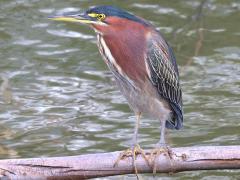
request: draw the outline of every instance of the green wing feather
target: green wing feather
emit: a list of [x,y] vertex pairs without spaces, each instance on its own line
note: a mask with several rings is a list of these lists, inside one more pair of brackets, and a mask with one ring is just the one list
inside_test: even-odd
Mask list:
[[166,100],[169,104],[172,109],[173,114],[173,118],[168,120],[166,124],[166,127],[173,129],[173,128],[178,129],[182,128],[183,121],[182,98],[182,93],[179,82],[179,78],[178,71],[175,58],[173,52],[171,48],[161,36],[159,36],[157,41],[151,39],[148,44],[147,61],[150,70],[151,76],[150,78],[152,83],[157,89],[160,96]]

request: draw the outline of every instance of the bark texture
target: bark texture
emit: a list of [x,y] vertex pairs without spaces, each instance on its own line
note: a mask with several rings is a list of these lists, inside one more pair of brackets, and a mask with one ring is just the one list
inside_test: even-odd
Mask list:
[[[91,178],[126,174],[130,174],[134,173],[134,168],[132,165],[132,156],[126,157],[120,161],[116,167],[114,167],[114,163],[119,156],[121,151],[116,152],[93,154],[81,155],[77,156],[59,157],[40,158],[20,159],[0,160],[0,179],[5,177],[7,179],[52,179],[86,179]],[[165,153],[160,154],[156,160],[156,173],[168,173],[172,172],[174,173],[184,171],[205,170],[228,169],[240,169],[240,146],[204,146],[200,147],[190,147],[172,148],[172,152],[170,156]],[[137,168],[139,173],[152,173],[153,169],[153,163],[148,164],[142,156],[138,154],[136,161]],[[146,157],[150,158],[150,150],[145,152]]]

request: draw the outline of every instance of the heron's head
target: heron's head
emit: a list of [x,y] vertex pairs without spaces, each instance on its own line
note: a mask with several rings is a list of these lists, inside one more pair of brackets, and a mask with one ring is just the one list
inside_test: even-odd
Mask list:
[[49,17],[50,19],[58,21],[74,22],[84,24],[90,25],[93,28],[98,32],[102,33],[106,32],[110,29],[112,29],[116,30],[120,29],[130,28],[137,24],[143,26],[149,26],[149,23],[148,23],[143,19],[132,14],[119,8],[112,6],[98,6],[93,8],[92,8],[83,13],[74,13],[55,16]]

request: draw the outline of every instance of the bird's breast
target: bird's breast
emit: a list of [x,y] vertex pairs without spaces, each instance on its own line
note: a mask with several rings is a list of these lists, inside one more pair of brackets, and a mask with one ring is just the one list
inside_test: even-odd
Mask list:
[[129,35],[123,35],[118,33],[117,35],[111,35],[103,36],[99,34],[98,37],[98,44],[100,52],[109,68],[112,72],[114,70],[116,71],[123,77],[135,83],[135,84],[139,84],[143,81],[145,81],[148,76],[148,73],[145,58],[146,51],[145,40],[143,36],[144,35],[140,35],[134,34],[130,37]]
[[104,39],[101,35],[98,35],[98,45],[100,53],[102,56],[105,62],[110,70],[113,74],[116,80],[119,84],[125,84],[130,87],[134,89],[136,88],[134,81],[127,76],[120,65],[117,62],[114,56],[113,56],[111,51],[107,45]]
[[[115,78],[117,84],[120,90],[126,98],[131,108],[136,112],[144,112],[154,117],[158,117],[159,119],[161,113],[165,115],[165,111],[169,112],[165,105],[164,100],[160,99],[158,94],[156,88],[154,88],[149,80],[145,78],[148,71],[146,67],[145,61],[141,61],[141,59],[134,59],[137,58],[141,58],[138,56],[131,56],[127,57],[127,55],[120,50],[116,52],[111,49],[104,38],[100,35],[98,35],[98,44],[100,52],[104,60],[113,74]],[[132,68],[127,68],[127,71],[125,66],[132,66]],[[120,62],[124,60],[126,61],[126,63]],[[118,54],[119,51],[122,54]]]

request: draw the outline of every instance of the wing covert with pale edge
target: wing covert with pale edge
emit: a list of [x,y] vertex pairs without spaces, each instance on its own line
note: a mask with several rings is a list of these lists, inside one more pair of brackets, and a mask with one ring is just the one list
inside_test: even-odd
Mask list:
[[147,63],[150,71],[150,79],[152,83],[157,89],[160,96],[166,100],[169,104],[172,110],[173,114],[172,118],[166,122],[166,127],[172,129],[179,129],[182,127],[183,121],[182,98],[182,93],[181,88],[179,82],[179,77],[178,70],[175,57],[171,48],[164,39],[161,38],[161,36],[157,36],[159,40],[150,39],[148,43],[147,59]]

